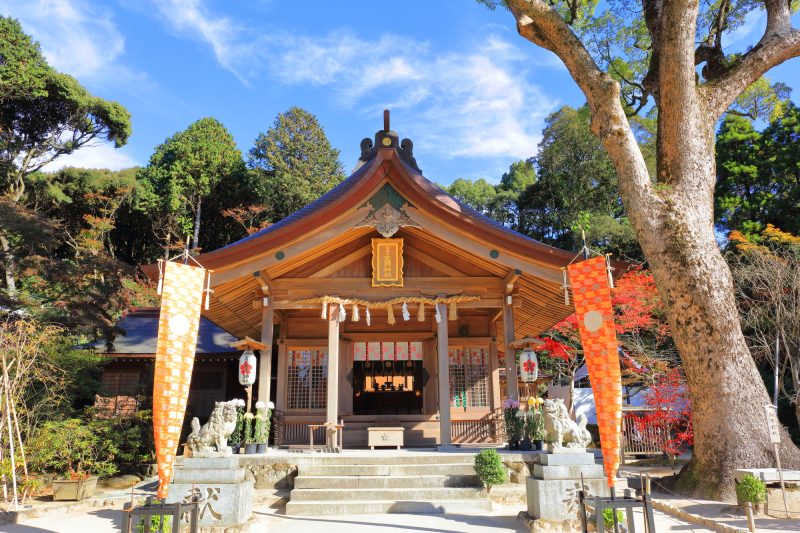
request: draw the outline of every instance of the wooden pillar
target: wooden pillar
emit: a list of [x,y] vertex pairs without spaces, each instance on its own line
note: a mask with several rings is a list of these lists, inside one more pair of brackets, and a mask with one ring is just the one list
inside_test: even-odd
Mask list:
[[445,303],[437,304],[441,320],[437,326],[438,356],[438,380],[440,431],[440,447],[449,447],[451,444],[451,427],[450,404],[449,375],[449,353],[448,330],[448,318],[447,307]]
[[268,297],[263,300],[261,329],[261,342],[267,346],[260,353],[260,363],[258,371],[258,400],[266,404],[270,401],[271,387],[271,375],[272,353],[274,324],[273,310]]
[[513,313],[513,298],[510,294],[503,297],[503,322],[504,328],[505,350],[506,376],[506,394],[507,398],[519,399],[518,378],[515,349],[511,347],[511,343],[515,340]]
[[[338,424],[338,400],[339,378],[339,319],[338,306],[331,305],[329,309],[328,316],[328,349],[326,415],[326,423]],[[337,445],[337,433],[334,429],[326,431],[326,440],[328,448],[335,448]]]

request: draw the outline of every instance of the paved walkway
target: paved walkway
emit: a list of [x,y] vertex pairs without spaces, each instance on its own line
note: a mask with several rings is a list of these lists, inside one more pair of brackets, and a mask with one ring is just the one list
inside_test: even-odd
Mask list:
[[[497,507],[492,513],[477,515],[456,514],[440,515],[389,514],[383,515],[349,515],[322,517],[288,516],[269,512],[256,514],[258,521],[258,529],[272,533],[352,533],[398,533],[402,532],[421,533],[520,533],[526,531],[523,525],[515,518],[520,509],[516,506]],[[33,520],[23,525],[0,526],[0,532],[7,533],[115,533],[121,531],[122,521],[122,511],[107,509],[99,509],[70,515]],[[662,513],[656,513],[656,525],[659,533],[673,532],[694,533],[710,533],[711,530],[682,522]],[[637,520],[637,530],[641,531],[641,515]]]

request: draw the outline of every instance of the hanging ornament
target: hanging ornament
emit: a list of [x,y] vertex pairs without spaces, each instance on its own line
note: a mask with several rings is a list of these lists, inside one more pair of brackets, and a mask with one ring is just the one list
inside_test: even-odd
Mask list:
[[449,305],[448,319],[452,321],[457,320],[458,316],[457,311],[457,306],[455,302],[451,302]]
[[387,321],[389,325],[394,325],[396,322],[393,309],[393,306],[389,305],[387,309],[387,313],[388,313],[387,317]]
[[564,305],[569,307],[569,289],[567,275],[567,270],[562,268],[563,276],[563,281],[562,288],[564,292]]
[[424,322],[425,320],[425,305],[424,301],[419,303],[418,318],[418,322]]
[[343,304],[340,301],[339,305],[338,320],[340,322],[344,322],[346,319],[346,311]]
[[437,303],[436,308],[435,315],[435,319],[437,323],[441,323],[442,319],[441,313],[440,311],[440,307]]
[[352,311],[352,321],[357,323],[360,319],[359,309],[357,304],[353,304]]
[[402,306],[402,314],[404,321],[409,321],[410,319],[410,314],[408,309],[407,302],[404,302]]
[[371,324],[371,316],[369,307],[367,307],[365,308],[366,318],[366,322],[367,326],[370,326]]

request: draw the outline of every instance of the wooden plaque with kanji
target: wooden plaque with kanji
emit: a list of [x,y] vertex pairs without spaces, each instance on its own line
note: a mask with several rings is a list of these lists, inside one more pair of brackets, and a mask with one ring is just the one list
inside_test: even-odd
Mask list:
[[372,238],[372,286],[376,287],[383,286],[403,287],[403,238],[388,238],[390,239]]

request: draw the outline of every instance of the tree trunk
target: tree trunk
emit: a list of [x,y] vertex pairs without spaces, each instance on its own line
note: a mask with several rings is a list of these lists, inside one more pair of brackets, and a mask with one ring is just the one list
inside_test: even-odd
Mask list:
[[[664,186],[657,194],[661,201],[643,202],[623,185],[622,197],[665,304],[672,333],[683,363],[692,403],[695,445],[692,460],[681,472],[678,487],[696,496],[732,500],[734,496],[734,469],[774,466],[774,458],[766,427],[763,406],[771,402],[742,333],[734,294],[732,276],[716,242],[713,225],[713,192],[715,171],[713,125],[690,111],[683,116],[688,119],[678,128],[659,120],[659,181],[665,184],[680,183],[680,187]],[[800,454],[784,430],[782,456],[785,466],[800,466]]]
[[0,231],[0,247],[2,248],[5,264],[5,278],[7,293],[8,297],[12,299],[16,298],[17,294],[15,279],[15,260],[10,248],[10,243],[4,234]]
[[575,371],[573,370],[570,374],[569,379],[570,379],[568,387],[568,396],[569,404],[567,407],[569,416],[574,419],[574,401],[575,387],[574,383]]
[[192,251],[198,249],[199,245],[200,228],[201,218],[201,209],[202,199],[198,197],[194,229]]

